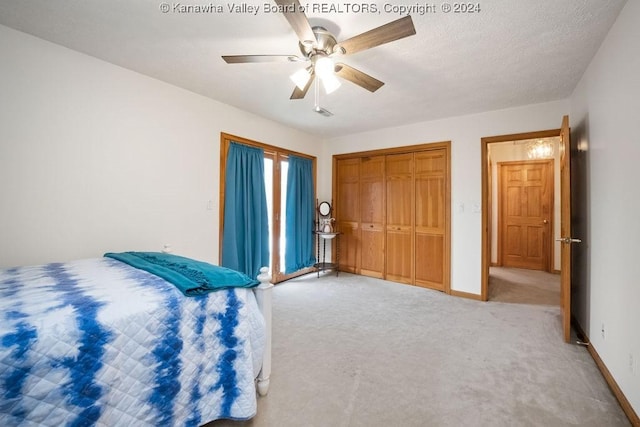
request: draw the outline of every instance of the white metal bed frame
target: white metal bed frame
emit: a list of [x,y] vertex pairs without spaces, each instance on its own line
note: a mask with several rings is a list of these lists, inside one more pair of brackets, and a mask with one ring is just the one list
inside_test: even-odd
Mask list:
[[270,382],[272,342],[272,290],[274,285],[270,283],[271,277],[268,272],[268,267],[261,267],[257,280],[261,283],[254,290],[259,309],[263,315],[265,323],[265,344],[264,353],[261,370],[256,380],[257,393],[261,396],[266,396],[268,392]]

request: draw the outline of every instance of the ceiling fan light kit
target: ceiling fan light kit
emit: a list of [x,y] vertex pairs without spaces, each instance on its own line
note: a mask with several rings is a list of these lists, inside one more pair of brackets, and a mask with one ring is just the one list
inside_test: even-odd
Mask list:
[[304,90],[304,89],[308,82],[311,76],[311,67],[306,69],[300,69],[290,76],[290,78],[294,83],[300,90]]
[[[337,63],[333,60],[338,56],[344,56],[417,34],[410,16],[406,16],[343,41],[339,42],[326,28],[318,26],[311,26],[298,0],[274,0],[278,7],[282,12],[299,39],[299,47],[302,57],[294,55],[231,55],[222,57],[228,64],[271,62],[311,62],[311,66],[296,72],[289,77],[296,85],[290,99],[303,99],[311,85],[316,75],[322,83],[326,93],[332,93],[340,87],[339,77],[351,82],[371,92],[378,90],[384,83],[361,71],[342,63]],[[317,101],[314,111],[322,113],[318,110]],[[316,83],[316,94],[319,87]]]
[[315,73],[322,82],[326,93],[329,94],[338,89],[342,85],[335,75],[335,65],[333,61],[330,57],[318,54],[312,57],[312,66],[308,68],[299,70],[292,74],[290,77],[299,90],[304,91],[312,76],[311,70],[315,70]]
[[324,76],[326,77],[319,79],[322,81],[324,89],[327,94],[330,94],[336,91],[341,85],[340,80],[339,82],[338,78],[333,75],[328,75],[330,76]]
[[319,55],[314,56],[312,62],[314,63],[315,71],[319,78],[323,78],[330,77],[334,75],[335,67],[334,61],[329,57],[321,54],[317,54]]

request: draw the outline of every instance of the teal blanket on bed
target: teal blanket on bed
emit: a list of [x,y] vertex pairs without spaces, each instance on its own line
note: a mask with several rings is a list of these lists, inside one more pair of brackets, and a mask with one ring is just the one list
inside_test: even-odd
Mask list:
[[121,253],[105,253],[104,257],[109,257],[158,276],[173,284],[186,296],[196,296],[205,294],[212,291],[234,287],[243,287],[247,288],[256,286],[260,283],[243,273],[234,270],[171,254],[152,252],[123,252]]

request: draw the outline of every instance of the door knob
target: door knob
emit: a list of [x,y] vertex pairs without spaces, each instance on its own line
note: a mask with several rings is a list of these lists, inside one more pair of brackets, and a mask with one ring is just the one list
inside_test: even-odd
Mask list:
[[543,224],[548,224],[548,220],[544,219],[543,222]]
[[568,244],[573,243],[581,243],[581,240],[568,237],[564,237],[566,238],[562,238],[554,239],[557,241]]

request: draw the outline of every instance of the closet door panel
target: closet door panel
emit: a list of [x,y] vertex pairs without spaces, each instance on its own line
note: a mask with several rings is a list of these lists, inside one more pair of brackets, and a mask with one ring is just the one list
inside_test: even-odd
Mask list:
[[362,158],[360,166],[360,220],[361,239],[360,262],[360,274],[368,276],[382,278],[384,274],[384,202],[385,198],[384,185],[384,156]]
[[358,223],[360,220],[360,208],[358,195],[360,191],[359,186],[359,159],[348,159],[346,160],[341,160],[337,162],[337,176],[338,180],[337,185],[338,194],[337,207],[335,214],[338,221]]
[[337,199],[335,203],[336,207],[334,213],[336,220],[335,226],[337,231],[341,232],[341,235],[336,239],[339,253],[339,270],[354,273],[359,273],[360,233],[360,199],[358,195],[360,191],[359,183],[360,163],[360,159],[346,159],[337,161]]
[[446,202],[446,153],[442,150],[435,150],[416,154],[415,195],[416,204],[415,213],[415,263],[416,267],[415,278],[416,285],[439,290],[445,290],[444,272],[445,264]]
[[360,268],[360,274],[372,277],[383,278],[384,274],[384,230],[373,228],[369,229],[364,226],[361,231],[361,249],[360,253],[361,257]]
[[443,231],[445,226],[445,207],[444,203],[445,195],[445,184],[443,176],[423,176],[416,177],[415,187],[416,191],[416,228],[421,231],[428,229]]
[[358,259],[360,251],[359,246],[360,245],[359,230],[358,225],[350,222],[340,222],[340,229],[341,235],[336,239],[339,253],[339,270],[342,271],[356,274],[359,273],[358,268]]
[[386,279],[395,281],[413,284],[413,215],[414,209],[413,186],[413,153],[406,154],[387,155],[385,164],[386,182]]
[[426,233],[416,233],[416,261],[415,284],[420,286],[438,290],[444,290],[444,236],[440,235],[433,235]]
[[413,282],[411,273],[412,267],[412,256],[411,252],[412,238],[410,230],[387,230],[386,237],[386,249],[387,253],[386,266],[386,279],[392,281],[410,284]]
[[384,156],[370,158],[363,158],[361,163],[360,174],[360,204],[361,222],[365,223],[382,224],[384,220]]

